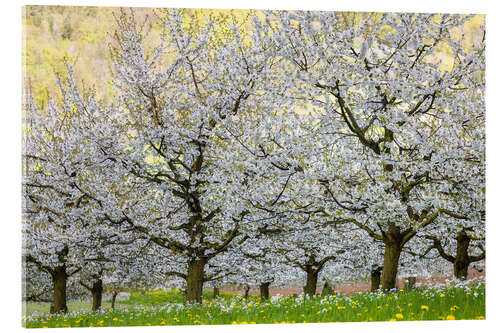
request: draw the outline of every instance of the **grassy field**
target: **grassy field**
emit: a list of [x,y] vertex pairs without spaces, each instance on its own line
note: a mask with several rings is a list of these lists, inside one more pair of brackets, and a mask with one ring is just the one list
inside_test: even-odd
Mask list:
[[[252,296],[245,300],[240,296],[224,294],[218,299],[205,299],[202,305],[183,305],[183,293],[175,290],[149,292],[145,294],[132,293],[129,299],[117,302],[117,307],[114,311],[109,308],[109,303],[105,303],[104,310],[97,312],[82,311],[83,303],[69,303],[70,313],[63,315],[54,315],[29,312],[32,314],[23,318],[23,326],[28,328],[53,327],[94,327],[119,326],[180,325],[228,324],[347,322],[372,321],[456,320],[465,319],[485,319],[485,286],[483,282],[470,284],[409,291],[399,291],[390,294],[362,293],[349,296],[331,295],[308,298],[301,295],[294,297],[275,297],[263,303],[257,296]],[[204,295],[210,297],[212,293],[208,292]]]
[[[150,306],[152,307],[164,305],[168,303],[184,303],[184,296],[179,290],[168,290],[170,291],[149,292],[147,293],[133,292],[127,300],[117,300],[115,303],[115,311],[123,310],[124,311],[128,311],[132,310],[137,306]],[[29,316],[42,314],[44,315],[49,313],[50,307],[50,303],[34,302],[25,302],[23,305],[22,312],[25,316]],[[77,312],[88,312],[92,306],[90,301],[68,301],[68,309],[70,313]],[[111,300],[102,300],[102,310],[111,310]],[[203,295],[206,300],[214,297],[212,291],[204,290]],[[233,297],[236,295],[227,293],[221,292],[219,297],[226,299]]]

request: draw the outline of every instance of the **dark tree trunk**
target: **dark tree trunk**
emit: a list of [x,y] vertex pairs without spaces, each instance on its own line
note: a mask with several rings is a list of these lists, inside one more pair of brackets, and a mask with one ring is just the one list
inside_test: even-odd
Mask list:
[[470,239],[464,231],[460,232],[457,238],[457,247],[455,259],[454,264],[454,274],[455,278],[459,279],[466,280],[467,278],[468,269],[470,262],[468,254],[468,250],[470,242]]
[[219,297],[220,294],[219,289],[218,287],[214,287],[213,290],[213,297],[215,300],[218,296]]
[[466,280],[467,278],[468,272],[469,262],[465,260],[463,261],[459,261],[457,258],[454,264],[454,274],[455,278],[463,280]]
[[92,301],[92,311],[96,311],[100,310],[102,302],[103,284],[102,280],[99,278],[93,283],[91,290],[93,303]]
[[51,308],[51,313],[68,312],[67,305],[67,297],[66,293],[67,285],[67,281],[68,275],[67,277],[65,266],[57,267],[52,273],[53,289],[53,302]]
[[188,265],[187,285],[186,292],[187,303],[202,303],[202,296],[204,277],[204,268],[206,264],[206,259],[204,258],[195,260],[191,260]]
[[115,304],[117,296],[119,292],[118,291],[114,291],[112,295],[111,304],[112,309],[114,310],[115,308]]
[[245,285],[244,294],[244,298],[247,299],[248,299],[249,295],[250,286],[249,285]]
[[269,299],[269,288],[270,282],[260,283],[260,295],[262,300],[266,300]]
[[415,288],[416,281],[416,277],[414,276],[412,276],[407,278],[404,289],[409,291],[410,290],[414,290]]
[[381,277],[382,267],[377,266],[376,268],[372,269],[371,274],[371,292],[374,292],[380,289]]
[[322,296],[329,295],[333,293],[333,289],[329,284],[328,282],[325,282],[322,290]]
[[316,294],[317,283],[318,277],[318,271],[314,270],[312,266],[308,265],[306,268],[307,277],[306,280],[306,285],[304,288],[304,293],[312,297]]
[[384,260],[381,279],[382,287],[382,291],[387,291],[396,288],[396,280],[398,269],[399,262],[401,251],[401,243],[390,239],[385,241],[385,245]]

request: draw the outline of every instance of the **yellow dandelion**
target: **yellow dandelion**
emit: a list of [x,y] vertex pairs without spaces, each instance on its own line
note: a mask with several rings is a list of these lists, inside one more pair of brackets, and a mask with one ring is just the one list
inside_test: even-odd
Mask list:
[[238,323],[235,321],[232,322],[233,326],[234,325]]
[[442,298],[446,296],[445,294],[440,294],[439,296]]
[[403,317],[404,317],[402,313],[398,313],[394,316],[398,319],[403,319]]
[[447,320],[455,320],[455,316],[451,314],[447,316],[446,319]]
[[421,308],[422,310],[427,311],[429,310],[429,307],[426,305],[422,305]]
[[388,320],[390,321],[393,322],[391,321],[396,321],[396,319],[395,318],[392,318]]

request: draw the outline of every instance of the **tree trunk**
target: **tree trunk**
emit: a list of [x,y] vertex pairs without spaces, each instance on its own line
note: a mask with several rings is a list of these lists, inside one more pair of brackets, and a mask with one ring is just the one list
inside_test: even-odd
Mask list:
[[466,280],[467,278],[468,269],[470,262],[468,254],[468,250],[470,242],[470,239],[464,231],[461,231],[457,237],[457,247],[455,259],[454,264],[454,275],[456,279]]
[[393,240],[385,241],[385,245],[384,260],[381,279],[382,279],[382,291],[388,291],[396,287],[396,279],[398,270],[399,260],[401,252],[401,247],[400,243]]
[[323,287],[321,295],[324,296],[329,295],[333,293],[333,288],[331,287],[330,286],[328,282],[325,282]]
[[67,297],[66,293],[67,285],[67,277],[66,270],[64,266],[55,269],[52,274],[53,288],[53,303],[50,309],[51,313],[57,313],[62,312],[66,313],[68,311],[67,306]]
[[371,274],[371,292],[374,292],[380,289],[381,278],[381,274],[382,268],[378,266],[376,268],[372,269]]
[[457,258],[454,263],[454,274],[455,278],[462,280],[466,280],[467,279],[469,263],[467,260],[461,261]]
[[96,311],[100,310],[102,302],[103,284],[101,279],[100,278],[96,280],[92,286],[91,292],[92,294],[92,301],[93,299],[92,306],[92,311]]
[[111,306],[114,311],[115,307],[116,298],[119,292],[118,291],[114,291],[112,295],[111,304]]
[[316,294],[317,282],[318,276],[318,272],[314,270],[311,266],[307,266],[306,274],[307,273],[306,285],[304,288],[304,293],[312,297]]
[[191,260],[188,264],[187,286],[186,291],[187,303],[202,303],[202,296],[204,277],[204,268],[206,264],[206,259],[204,258],[195,260]]
[[220,294],[219,289],[218,287],[214,287],[213,290],[213,297],[215,300],[218,296],[219,297]]
[[249,295],[250,286],[249,285],[245,285],[245,290],[244,288],[245,293],[244,296],[245,300],[248,299]]
[[415,289],[416,279],[416,277],[415,276],[411,276],[406,279],[406,281],[404,289],[408,291],[413,290]]
[[260,295],[262,300],[266,300],[269,299],[269,288],[270,282],[260,283]]

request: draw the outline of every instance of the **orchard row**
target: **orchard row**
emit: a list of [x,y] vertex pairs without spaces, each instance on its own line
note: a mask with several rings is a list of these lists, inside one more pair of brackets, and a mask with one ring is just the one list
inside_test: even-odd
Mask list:
[[153,20],[162,27],[163,35],[154,47],[143,42],[148,26],[135,21],[132,11],[123,10],[116,17],[116,29],[109,53],[117,96],[111,105],[100,102],[67,63],[67,72],[57,76],[61,94],[42,108],[36,104],[27,86],[24,105],[23,186],[23,245],[25,300],[51,300],[53,312],[67,311],[67,295],[87,290],[93,294],[94,309],[100,308],[103,287],[114,289],[150,286],[177,286],[184,289],[188,303],[201,303],[203,287],[230,284],[259,287],[266,297],[270,286],[305,285],[304,293],[313,295],[319,282],[331,285],[371,277],[372,289],[392,290],[399,277],[425,276],[453,269],[455,277],[465,280],[470,263],[484,263],[485,140],[484,125],[484,27],[465,29],[472,16],[454,15],[264,11],[248,12],[244,19],[229,14],[163,9]]

